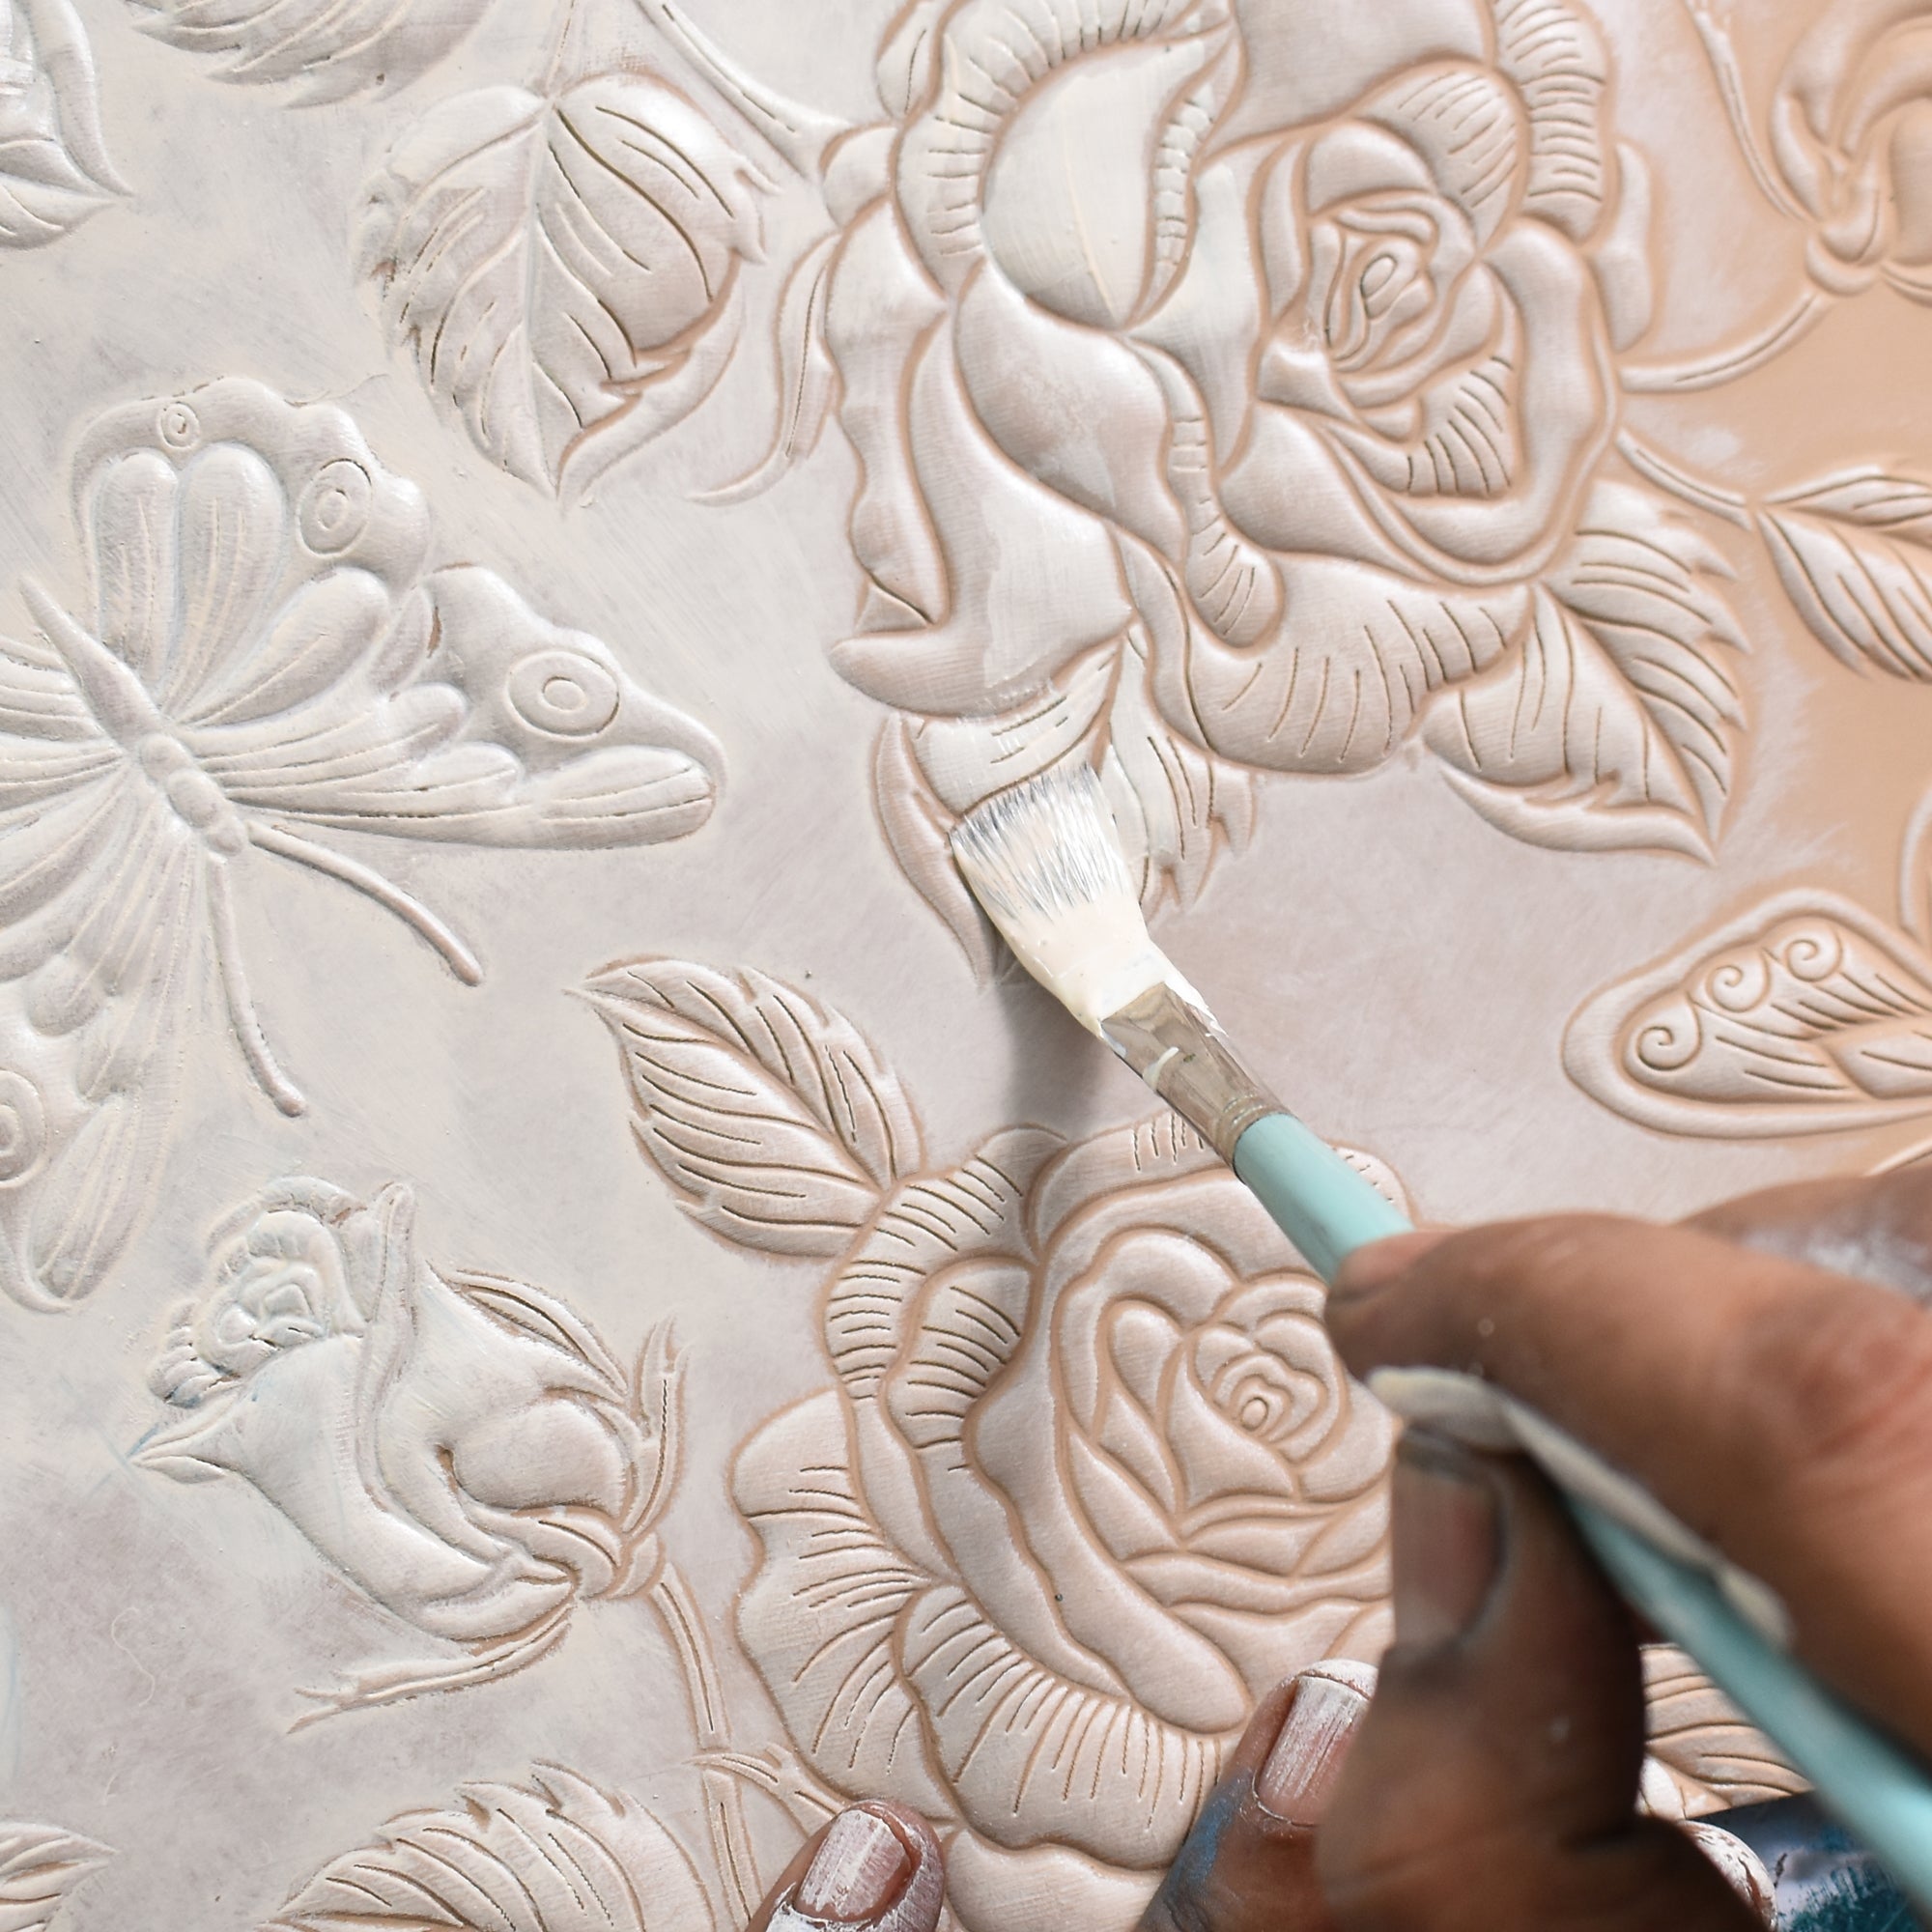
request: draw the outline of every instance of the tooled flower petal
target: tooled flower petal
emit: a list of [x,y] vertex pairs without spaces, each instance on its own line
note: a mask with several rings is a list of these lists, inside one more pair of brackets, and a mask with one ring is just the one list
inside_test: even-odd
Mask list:
[[1610,68],[1600,31],[1581,10],[1562,0],[1493,0],[1497,69],[1514,83],[1527,111],[1529,137],[1521,205],[1577,242],[1588,240],[1601,221],[1607,200],[1611,177],[1602,115]]
[[1201,626],[1171,618],[1179,646],[1155,653],[1156,694],[1165,716],[1215,753],[1264,769],[1337,773],[1371,769],[1388,758],[1406,735],[1429,691],[1471,677],[1502,657],[1522,631],[1529,607],[1521,585],[1479,595],[1445,594],[1346,561],[1312,555],[1284,560],[1287,611],[1274,636],[1249,651],[1231,650]]
[[1201,1737],[1163,1721],[1133,1701],[1063,1681],[1013,1646],[970,1599],[955,1589],[934,1587],[912,1604],[902,1629],[906,1674],[919,1695],[942,1763],[978,1829],[996,1842],[1019,1848],[1048,1840],[1063,1843],[1128,1869],[1153,1869],[1171,1861],[1217,1776],[1229,1738]]
[[1395,1424],[1388,1410],[1364,1388],[1350,1381],[1347,1384],[1343,1420],[1301,1463],[1298,1472],[1302,1494],[1311,1502],[1331,1504],[1360,1493],[1380,1481],[1389,1466],[1395,1440]]
[[1249,70],[1242,92],[1224,130],[1224,138],[1298,127],[1333,116],[1388,78],[1428,61],[1458,58],[1476,61],[1487,58],[1491,8],[1481,0],[1379,0],[1360,6],[1283,6],[1279,0],[1233,0]]
[[612,1517],[623,1507],[632,1463],[616,1434],[591,1404],[550,1400],[532,1407],[480,1417],[464,1429],[451,1445],[448,1469],[460,1489],[477,1502],[500,1509],[536,1511],[579,1504]]
[[1290,1601],[1275,1588],[1280,1581],[1293,1578],[1308,1551],[1333,1520],[1330,1512],[1283,1504],[1276,1496],[1225,1498],[1222,1513],[1191,1529],[1186,1550],[1139,1567],[1139,1573],[1155,1594],[1172,1604],[1202,1596],[1210,1601],[1230,1599],[1237,1605],[1252,1607],[1264,1604],[1284,1607]]
[[967,1932],[1065,1932],[1069,1926],[1125,1927],[1138,1924],[1160,1878],[1158,1872],[1126,1872],[1058,1844],[1013,1849],[992,1844],[968,1828],[948,1838],[946,1849],[947,1903]]
[[1170,1376],[1177,1370],[1184,1344],[1181,1328],[1165,1310],[1124,1298],[1110,1313],[1104,1326],[1104,1354],[1091,1365],[1099,1378],[1099,1394],[1090,1414],[1083,1404],[1070,1412],[1076,1427],[1084,1423],[1097,1445],[1123,1467],[1155,1506],[1170,1514],[1179,1506],[1179,1477],[1154,1421],[1164,1408],[1164,1392]]
[[1122,630],[1132,614],[1122,590],[1113,540],[1101,521],[1026,474],[998,451],[970,410],[957,366],[952,326],[942,321],[920,355],[909,381],[907,429],[919,491],[952,576],[952,601],[944,620],[915,632],[898,629],[859,635],[834,647],[832,656],[842,676],[869,696],[894,706],[930,714],[996,710],[1038,691],[1065,664]]
[[[1432,168],[1413,143],[1397,132],[1353,117],[1337,124],[1310,142],[1299,161],[1298,194],[1309,214],[1319,214],[1344,201],[1384,193],[1428,190],[1432,184]],[[1262,193],[1271,213],[1296,193],[1294,151],[1289,150],[1267,171]],[[1271,276],[1270,291],[1279,308],[1289,293]]]
[[1112,335],[1061,321],[1026,299],[996,271],[978,273],[959,300],[954,327],[961,373],[975,412],[996,442],[1024,470],[1073,501],[1116,522],[1178,560],[1186,542],[1180,507],[1162,483],[1168,412],[1158,382],[1131,350]]
[[361,1338],[334,1337],[278,1354],[251,1377],[245,1399],[218,1394],[184,1425],[150,1437],[135,1460],[180,1480],[217,1469],[246,1478],[329,1561],[383,1605],[433,1634],[458,1639],[514,1632],[552,1606],[569,1590],[521,1577],[490,1557],[455,1546],[394,1508],[365,1483],[355,1450],[369,1424],[359,1398]]
[[978,1446],[989,1427],[986,1388],[1008,1366],[1027,1317],[1031,1271],[1019,1263],[971,1259],[937,1272],[924,1286],[905,1347],[880,1393],[897,1435],[915,1453],[930,1528],[963,1585],[985,1605],[1010,1638],[1054,1670],[1085,1684],[1115,1692],[1122,1681],[1065,1615],[1062,1600],[1073,1583],[1013,1536],[1009,1500],[987,1477],[979,1461]]
[[838,1789],[858,1797],[903,1799],[938,1820],[955,1809],[926,1757],[919,1709],[895,1662],[895,1635],[901,1614],[929,1579],[887,1543],[854,1476],[854,1449],[839,1396],[832,1391],[807,1400],[769,1422],[740,1451],[732,1475],[733,1500],[764,1547],[761,1567],[738,1601],[737,1629],[747,1654],[754,1660],[790,1737],[811,1768]]
[[[1027,1552],[1054,1586],[1059,1615],[1071,1638],[1107,1661],[1156,1717],[1208,1734],[1239,1724],[1248,1693],[1218,1652],[1179,1626],[1129,1580],[1064,1481],[1056,1434],[1091,1420],[1098,1390],[1076,1385],[1077,1377],[1092,1377],[1099,1317],[1116,1296],[1157,1283],[1168,1299],[1201,1300],[1206,1313],[1225,1285],[1225,1274],[1212,1258],[1186,1241],[1148,1230],[1047,1301],[1056,1319],[1033,1324],[1024,1350],[980,1403],[971,1444],[976,1465],[1012,1511],[1024,1532]],[[976,1592],[996,1623],[1009,1629],[1008,1591],[981,1586]],[[1074,1304],[1074,1334],[1065,1328],[1069,1300]]]
[[[1202,399],[1214,451],[1224,456],[1237,444],[1249,412],[1248,363],[1265,325],[1251,256],[1250,193],[1256,174],[1277,151],[1279,142],[1264,141],[1219,156],[1201,169],[1194,180],[1196,237],[1180,275],[1155,309],[1133,326],[1129,336],[1171,355],[1182,367]],[[1266,196],[1253,217],[1259,220],[1271,299],[1280,307],[1300,280],[1299,242],[1293,224],[1270,220]]]
[[[1103,330],[1122,327],[1140,308],[1151,278],[1155,237],[1150,206],[1157,145],[1176,97],[1222,48],[1219,35],[1198,34],[1177,41],[1126,43],[1085,54],[1030,96],[1007,128],[985,181],[981,229],[988,255],[1016,289],[1070,321]],[[1078,154],[1082,165],[1069,168],[1065,156]]]
[[[1002,243],[1021,288],[1053,285],[1065,301],[1111,320],[1114,305],[1137,302],[1147,276],[1151,231],[1148,216],[1149,181],[1169,103],[1223,46],[1216,11],[1194,0],[963,0],[941,28],[932,96],[900,143],[898,201],[915,244],[937,282],[955,291],[992,240],[994,201],[1009,204],[1002,219],[1017,225]],[[987,172],[1016,146],[1035,150],[1012,190],[997,195]],[[1070,171],[1057,161],[1069,122],[1088,151],[1100,144],[1104,163]],[[1098,208],[1084,209],[1080,197],[1098,191],[1105,199]],[[1081,238],[1082,220],[1100,224]]]
[[1369,500],[1383,494],[1381,484],[1349,463],[1325,418],[1264,403],[1250,412],[1247,438],[1220,477],[1220,498],[1234,526],[1271,552],[1350,560],[1408,576],[1412,574],[1402,542],[1393,539]]
[[1516,202],[1523,161],[1524,136],[1518,99],[1494,73],[1477,65],[1427,67],[1405,76],[1363,106],[1362,117],[1398,134],[1425,162],[1437,189],[1466,215],[1480,242],[1493,236]]
[[1273,1445],[1247,1433],[1208,1397],[1193,1375],[1184,1370],[1174,1378],[1161,1424],[1182,1484],[1179,1518],[1184,1534],[1195,1510],[1232,1492],[1248,1492],[1264,1494],[1286,1487],[1287,1477],[1280,1455]]
[[1087,1520],[1113,1556],[1121,1562],[1176,1548],[1177,1541],[1169,1512],[1158,1506],[1147,1488],[1129,1473],[1122,1459],[1082,1435],[1069,1433],[1065,1445],[1067,1475]]
[[1446,496],[1400,498],[1377,491],[1373,499],[1388,533],[1456,582],[1503,569],[1526,577],[1569,538],[1581,493],[1614,428],[1614,383],[1594,282],[1586,265],[1562,242],[1535,223],[1522,222],[1500,240],[1488,259],[1520,316],[1521,368],[1513,415],[1521,456],[1509,489],[1478,498]]
[[1392,1639],[1392,1621],[1387,1605],[1388,1577],[1385,1565],[1378,1573],[1366,1571],[1347,1588],[1318,1598],[1296,1610],[1257,1613],[1231,1609],[1208,1602],[1179,1605],[1174,1613],[1215,1642],[1257,1687],[1270,1686],[1328,1658],[1376,1659]]
[[912,468],[903,414],[903,377],[921,340],[944,309],[939,296],[907,249],[893,210],[882,202],[852,225],[832,270],[826,299],[826,343],[840,377],[839,422],[861,464],[861,479],[849,518],[853,554],[889,604],[871,628],[912,627],[943,620],[949,593],[945,567]]
[[[384,1507],[406,1516],[450,1547],[498,1561],[505,1553],[498,1539],[478,1530],[448,1472],[473,1431],[494,1432],[505,1416],[533,1415],[556,1397],[610,1398],[603,1381],[559,1350],[509,1331],[426,1268],[403,1255],[372,1324],[358,1396],[357,1436]],[[573,1489],[578,1470],[554,1471],[563,1492]],[[553,1487],[552,1500],[571,1499]]]
[[1607,333],[1612,347],[1620,352],[1630,349],[1648,331],[1655,314],[1655,291],[1651,250],[1652,202],[1650,166],[1642,153],[1634,143],[1622,142],[1617,145],[1619,191],[1616,208],[1592,250],[1591,263],[1603,302]]

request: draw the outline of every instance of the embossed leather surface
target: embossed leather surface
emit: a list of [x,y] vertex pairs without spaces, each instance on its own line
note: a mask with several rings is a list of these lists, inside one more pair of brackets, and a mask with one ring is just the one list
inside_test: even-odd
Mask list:
[[[990,792],[1065,758],[1100,770],[1160,938],[1278,1090],[1430,1220],[1583,1205],[1670,1216],[1748,1185],[1912,1159],[1932,1138],[1932,5],[1905,0],[935,0],[796,9],[752,0],[0,0],[0,1932],[431,1924],[534,1932],[732,1925],[845,1796],[895,1795],[935,1820],[968,1932],[1130,1923],[1257,1697],[1288,1670],[1385,1643],[1387,1418],[1327,1350],[1318,1285],[1230,1175],[996,952],[944,853],[948,827]],[[1655,1653],[1649,1804],[1683,1816],[1797,1787],[1680,1656]]]

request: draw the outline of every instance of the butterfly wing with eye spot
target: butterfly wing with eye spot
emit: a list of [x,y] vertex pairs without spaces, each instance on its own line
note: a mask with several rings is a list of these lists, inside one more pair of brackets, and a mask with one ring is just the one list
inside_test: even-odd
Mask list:
[[92,1292],[135,1230],[164,1139],[179,1070],[184,1007],[211,985],[210,960],[228,941],[219,853],[238,850],[242,829],[190,749],[198,729],[291,708],[355,668],[382,678],[381,649],[396,632],[395,605],[419,572],[427,524],[412,488],[383,476],[340,412],[295,410],[253,383],[222,383],[177,403],[137,405],[106,415],[85,438],[76,466],[76,516],[94,556],[94,602],[84,621],[37,590],[28,595],[45,640],[0,645],[0,1289],[32,1307],[60,1306]]
[[382,469],[347,414],[329,405],[292,406],[252,381],[222,381],[169,403],[135,405],[103,418],[80,450],[77,508],[95,542],[99,640],[134,671],[200,769],[238,809],[399,836],[506,845],[594,846],[656,842],[696,830],[714,803],[722,755],[708,733],[637,686],[597,639],[549,624],[489,571],[460,567],[422,578],[429,525],[419,491]]
[[290,717],[200,736],[204,765],[239,805],[318,823],[408,837],[505,846],[599,847],[653,843],[685,836],[705,822],[717,796],[723,753],[708,731],[637,685],[599,639],[547,621],[491,571],[463,566],[434,573],[420,588],[415,625],[425,641],[418,679],[352,716],[314,716],[298,741],[276,734]]
[[357,864],[267,826],[267,813],[407,837],[522,846],[613,846],[673,838],[700,825],[714,804],[721,754],[708,733],[639,689],[597,639],[549,624],[490,572],[466,567],[423,577],[429,520],[419,491],[381,468],[347,414],[327,405],[293,406],[255,382],[230,379],[174,400],[111,411],[84,437],[75,464],[75,512],[93,555],[94,599],[85,620],[36,590],[29,595],[46,643],[0,645],[0,1289],[30,1305],[54,1306],[90,1292],[132,1232],[170,1108],[184,1000],[221,980],[233,1027],[259,1083],[288,1112],[302,1104],[276,1067],[250,1006],[226,901],[227,865],[250,837],[357,885],[412,922],[467,980],[481,969],[432,915]]

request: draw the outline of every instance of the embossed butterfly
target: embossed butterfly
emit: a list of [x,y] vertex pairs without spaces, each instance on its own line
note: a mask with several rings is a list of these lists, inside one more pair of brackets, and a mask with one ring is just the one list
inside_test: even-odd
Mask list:
[[252,847],[304,865],[356,889],[410,924],[468,982],[481,977],[476,956],[436,914],[377,871],[297,828],[327,827],[503,846],[585,847],[657,842],[694,831],[711,811],[723,757],[709,733],[634,685],[601,642],[544,621],[494,574],[470,567],[422,574],[430,523],[420,492],[381,469],[349,417],[331,406],[292,406],[256,383],[231,379],[177,401],[117,410],[91,430],[76,460],[76,514],[93,556],[94,608],[86,621],[31,580],[21,587],[43,641],[0,645],[0,1287],[35,1306],[85,1294],[126,1236],[135,1180],[150,1178],[183,1009],[212,979],[253,1079],[286,1114],[303,1110],[302,1095],[277,1064],[251,999],[237,935],[231,879]]

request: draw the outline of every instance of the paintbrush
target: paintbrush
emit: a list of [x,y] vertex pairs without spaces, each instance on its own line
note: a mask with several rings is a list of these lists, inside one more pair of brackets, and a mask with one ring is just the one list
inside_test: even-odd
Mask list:
[[[1151,940],[1103,791],[1091,766],[1057,767],[982,802],[952,833],[952,852],[970,888],[1025,969],[1212,1145],[1325,1282],[1356,1248],[1410,1226],[1373,1183],[1284,1107],[1238,1055],[1201,996]],[[1820,1799],[1873,1850],[1921,1906],[1932,1906],[1932,1778],[1915,1758],[1870,1725],[1789,1655],[1790,1621],[1777,1595],[1676,1519],[1640,1485],[1524,1405],[1479,1378],[1434,1369],[1384,1369],[1370,1376],[1370,1389],[1404,1418],[1447,1432],[1478,1448],[1524,1452],[1554,1481],[1586,1541],[1629,1602],[1688,1653],[1815,1785]]]

